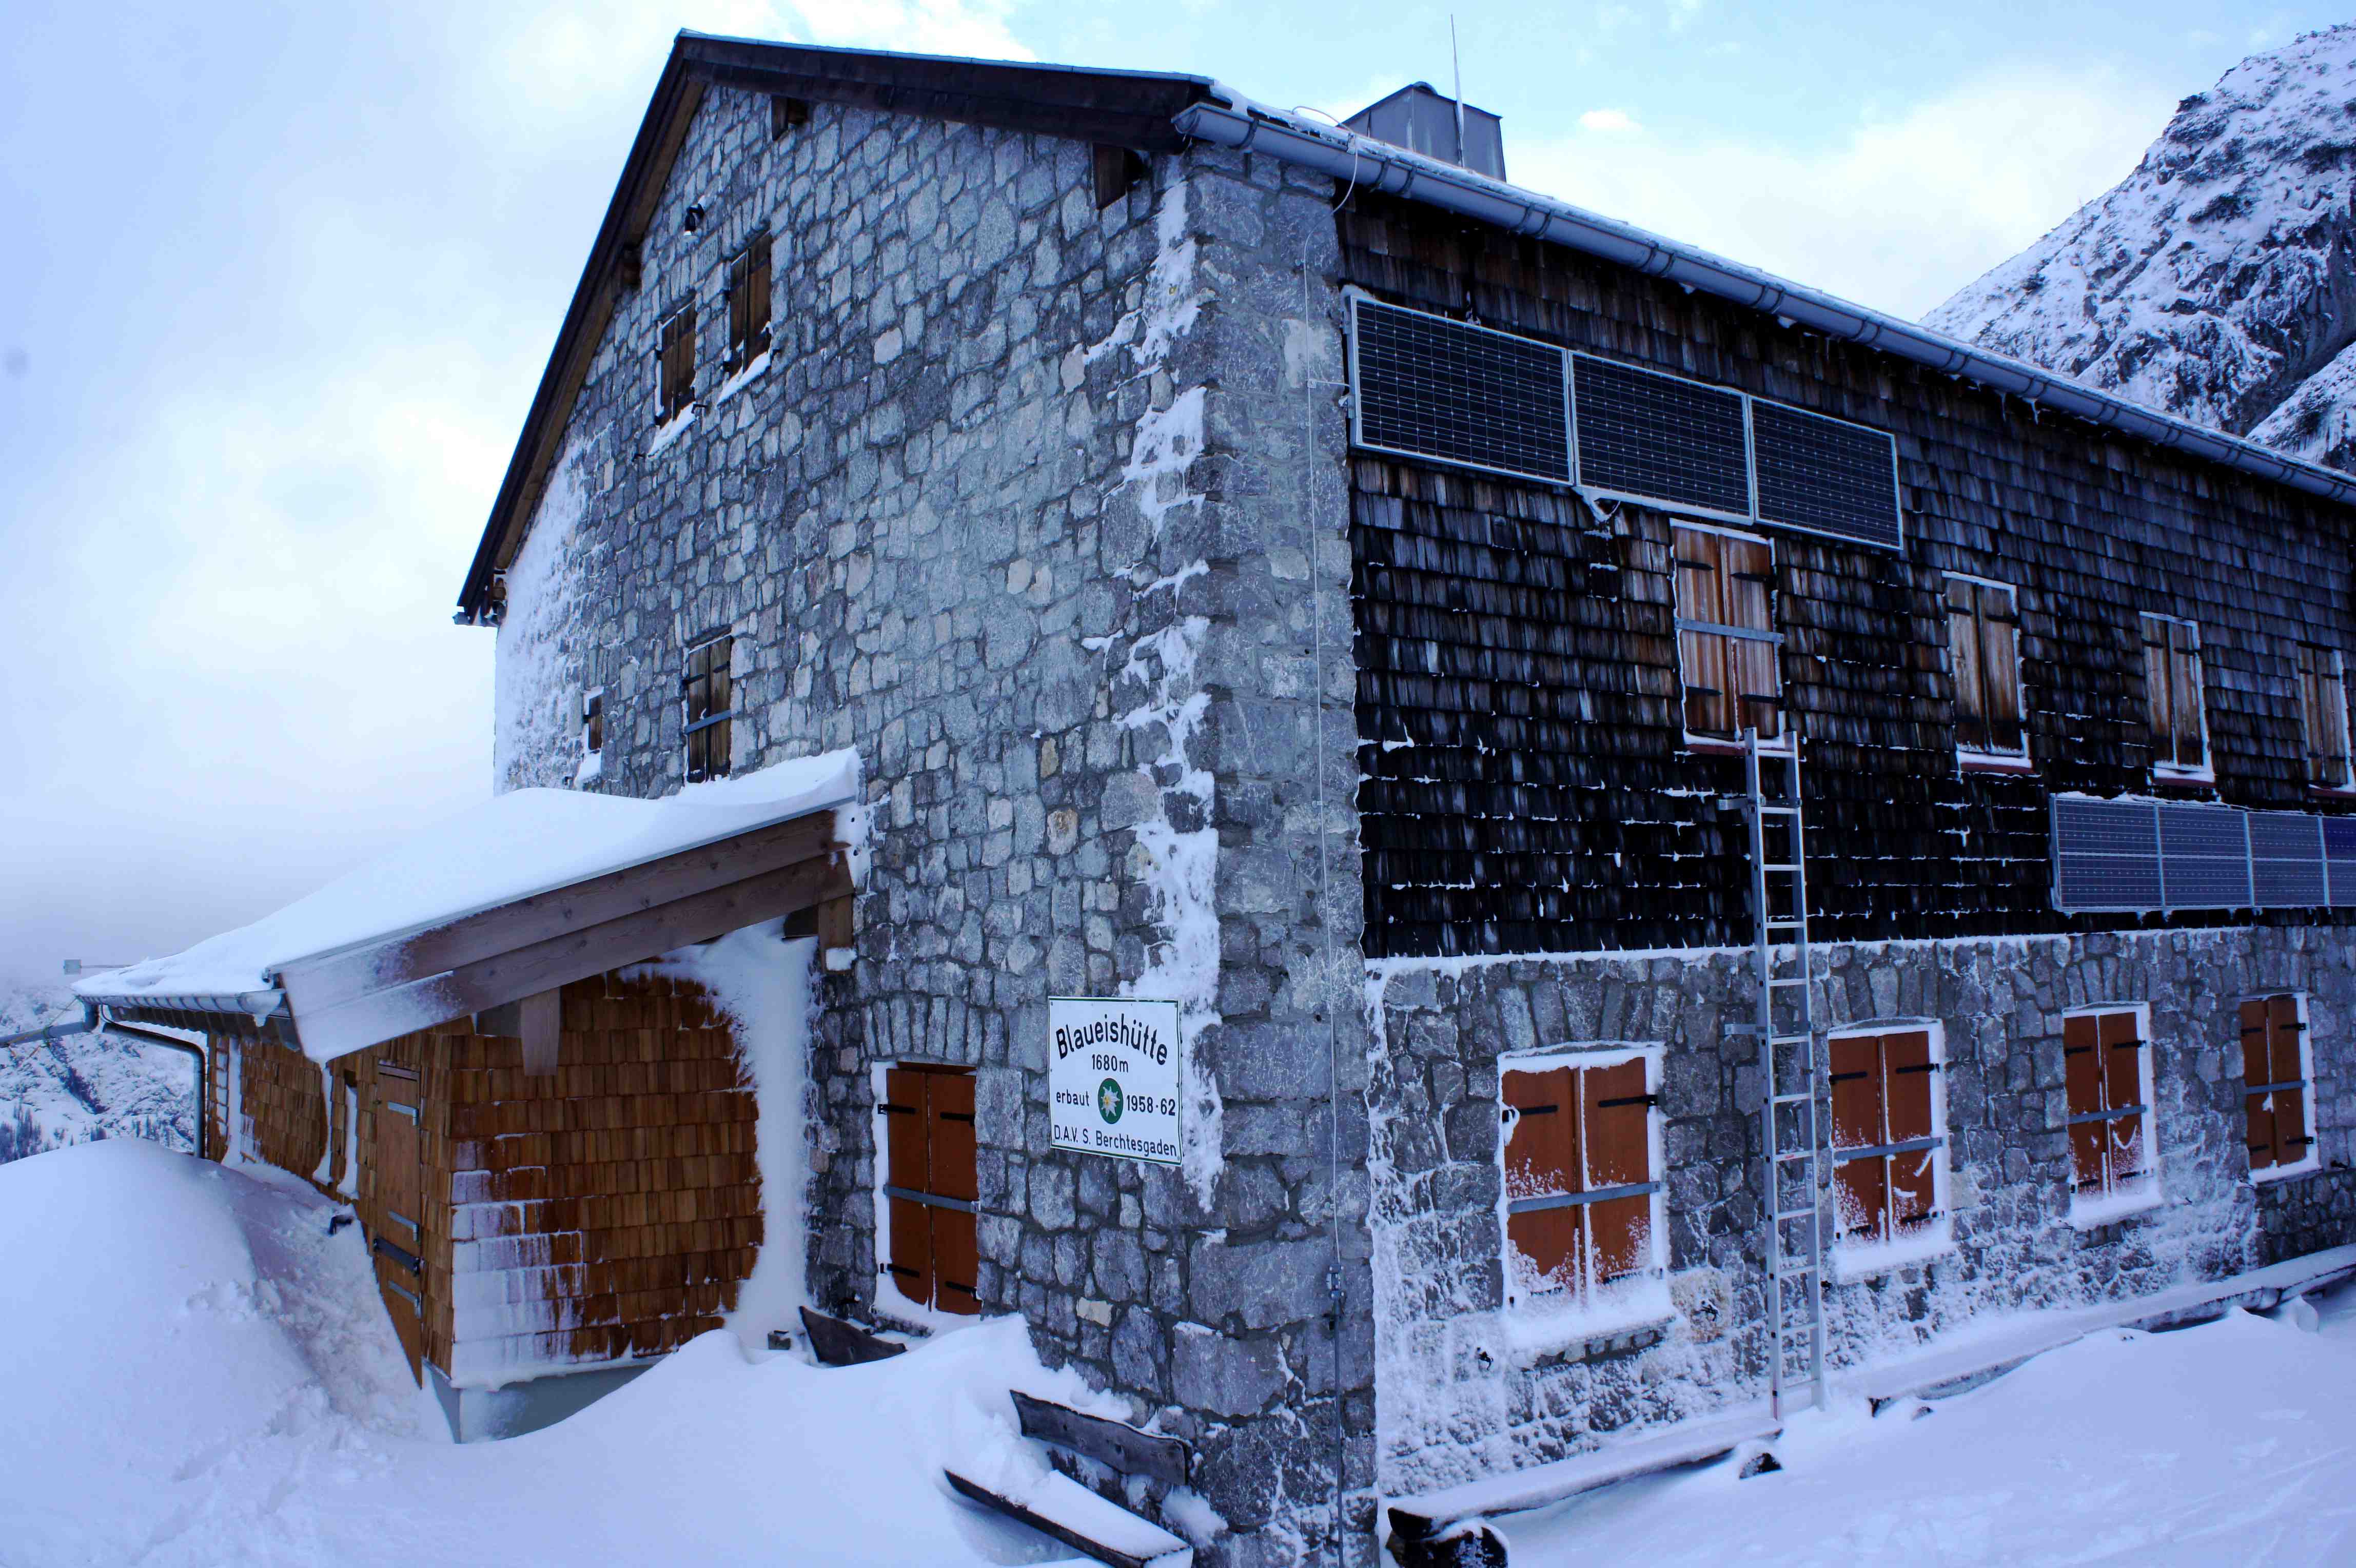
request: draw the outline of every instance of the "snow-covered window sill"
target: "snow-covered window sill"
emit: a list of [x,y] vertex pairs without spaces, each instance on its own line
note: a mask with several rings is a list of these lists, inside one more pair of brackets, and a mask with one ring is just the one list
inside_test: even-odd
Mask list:
[[650,457],[662,452],[695,423],[701,406],[701,403],[691,402],[670,420],[657,430],[648,444],[645,455]]
[[2322,1168],[2319,1156],[2311,1155],[2295,1165],[2273,1166],[2251,1172],[2254,1184],[2264,1185],[2317,1173]]
[[2319,800],[2343,801],[2356,801],[2356,786],[2344,785],[2329,786],[2308,785],[2307,791],[2308,797]]
[[765,349],[726,381],[710,400],[715,406],[727,401],[742,387],[757,378],[767,370],[771,362],[771,351]]
[[1564,1364],[1645,1348],[1664,1337],[1676,1316],[1664,1278],[1645,1278],[1601,1287],[1596,1295],[1584,1302],[1559,1297],[1527,1300],[1506,1309],[1502,1318],[1509,1352],[1518,1366]]
[[2037,772],[2036,765],[2024,755],[1981,752],[1959,748],[1956,756],[1960,769],[1968,772],[1983,772],[2029,775]]
[[2090,1200],[2073,1198],[2068,1216],[2068,1222],[2073,1230],[2083,1231],[2099,1229],[2158,1208],[2165,1200],[2155,1180],[2148,1185]]
[[2216,781],[2213,769],[2182,770],[2155,767],[2153,773],[2154,787],[2196,788],[2213,787]]
[[1832,1251],[1833,1275],[1837,1283],[1854,1283],[1957,1254],[1958,1249],[1949,1221],[1944,1219],[1917,1234],[1882,1241],[1837,1243]]

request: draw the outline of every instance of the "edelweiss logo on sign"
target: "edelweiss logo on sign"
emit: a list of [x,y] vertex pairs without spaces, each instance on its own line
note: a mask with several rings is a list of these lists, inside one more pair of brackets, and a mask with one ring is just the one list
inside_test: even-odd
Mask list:
[[1049,1080],[1053,1146],[1109,1156],[1174,1165],[1181,1157],[1179,1102],[1183,1057],[1178,1032],[1178,1005],[1173,1002],[1106,998],[1050,998]]

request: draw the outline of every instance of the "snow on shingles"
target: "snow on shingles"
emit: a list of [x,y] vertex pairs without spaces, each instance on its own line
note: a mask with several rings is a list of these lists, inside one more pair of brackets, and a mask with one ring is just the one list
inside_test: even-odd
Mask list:
[[1904,1402],[1874,1420],[1860,1399],[1794,1417],[1772,1449],[1783,1470],[1742,1481],[1733,1462],[1635,1481],[1500,1524],[1517,1568],[1607,1560],[1627,1542],[1641,1541],[1647,1564],[2063,1563],[2304,1564],[2356,1561],[2356,1339],[2339,1337],[2349,1307],[2330,1303],[2321,1335],[2236,1311],[2209,1326],[2162,1335],[2109,1330],[2042,1356],[1976,1391],[1925,1407]]
[[2342,26],[2242,61],[2207,92],[2190,97],[2134,171],[2021,253],[1967,286],[1923,318],[1928,327],[2053,370],[2158,409],[2314,459],[2349,452],[2329,431],[2345,424],[2351,371],[2343,370],[2285,422],[2266,418],[2291,409],[2292,394],[2346,348],[2351,328],[2340,306],[2356,284],[2348,258],[2356,227],[2356,28]]
[[710,1563],[967,1565],[1069,1560],[1070,1552],[952,1498],[940,1477],[948,1466],[1014,1494],[1045,1483],[1045,1459],[1017,1435],[1010,1387],[1098,1413],[1127,1413],[1069,1371],[1042,1369],[1017,1318],[994,1319],[882,1364],[823,1370],[793,1357],[745,1352],[725,1330],[703,1336],[605,1399],[553,1428],[501,1443],[452,1446],[430,1398],[411,1387],[355,1227],[327,1235],[327,1202],[135,1144],[110,1142],[0,1166],[0,1371],[9,1393],[0,1412],[0,1557],[12,1563],[270,1564],[383,1568]]
[[180,954],[91,976],[77,987],[81,993],[101,996],[231,996],[264,988],[270,973],[295,960],[434,927],[478,911],[856,800],[860,787],[857,754],[846,750],[778,764],[746,775],[691,786],[658,801],[551,789],[519,789],[484,802],[259,922],[208,940]]

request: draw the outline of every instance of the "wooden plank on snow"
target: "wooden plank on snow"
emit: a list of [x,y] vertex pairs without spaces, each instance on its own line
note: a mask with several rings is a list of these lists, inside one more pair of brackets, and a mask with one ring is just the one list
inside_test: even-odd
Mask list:
[[1176,1487],[1187,1484],[1191,1450],[1181,1439],[1145,1433],[1125,1423],[1092,1415],[1014,1390],[1011,1393],[1023,1436],[1049,1443],[1098,1461],[1122,1474],[1143,1475]]
[[[1101,1498],[1059,1473],[1050,1472],[1034,1489],[1027,1501],[1016,1501],[948,1469],[944,1477],[959,1495],[1020,1521],[1114,1568],[1178,1568],[1192,1562],[1192,1549],[1185,1541],[1151,1521]],[[1119,1541],[1105,1539],[1118,1532]]]

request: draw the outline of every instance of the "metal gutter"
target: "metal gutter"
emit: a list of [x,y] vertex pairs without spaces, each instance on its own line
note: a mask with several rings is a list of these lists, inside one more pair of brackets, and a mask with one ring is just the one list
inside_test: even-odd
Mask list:
[[1360,188],[1398,195],[1517,233],[1540,238],[1731,302],[2085,419],[2089,422],[2345,504],[2356,505],[2356,478],[2172,416],[2051,372],[1591,212],[1362,135],[1269,109],[1222,88],[1225,102],[1208,101],[1187,106],[1173,120],[1179,131],[1200,141],[1269,156]]
[[109,1020],[101,1015],[96,1031],[114,1034],[188,1055],[195,1067],[197,1115],[194,1133],[195,1155],[203,1158],[209,1120],[210,1100],[209,1065],[204,1047],[160,1032]]

